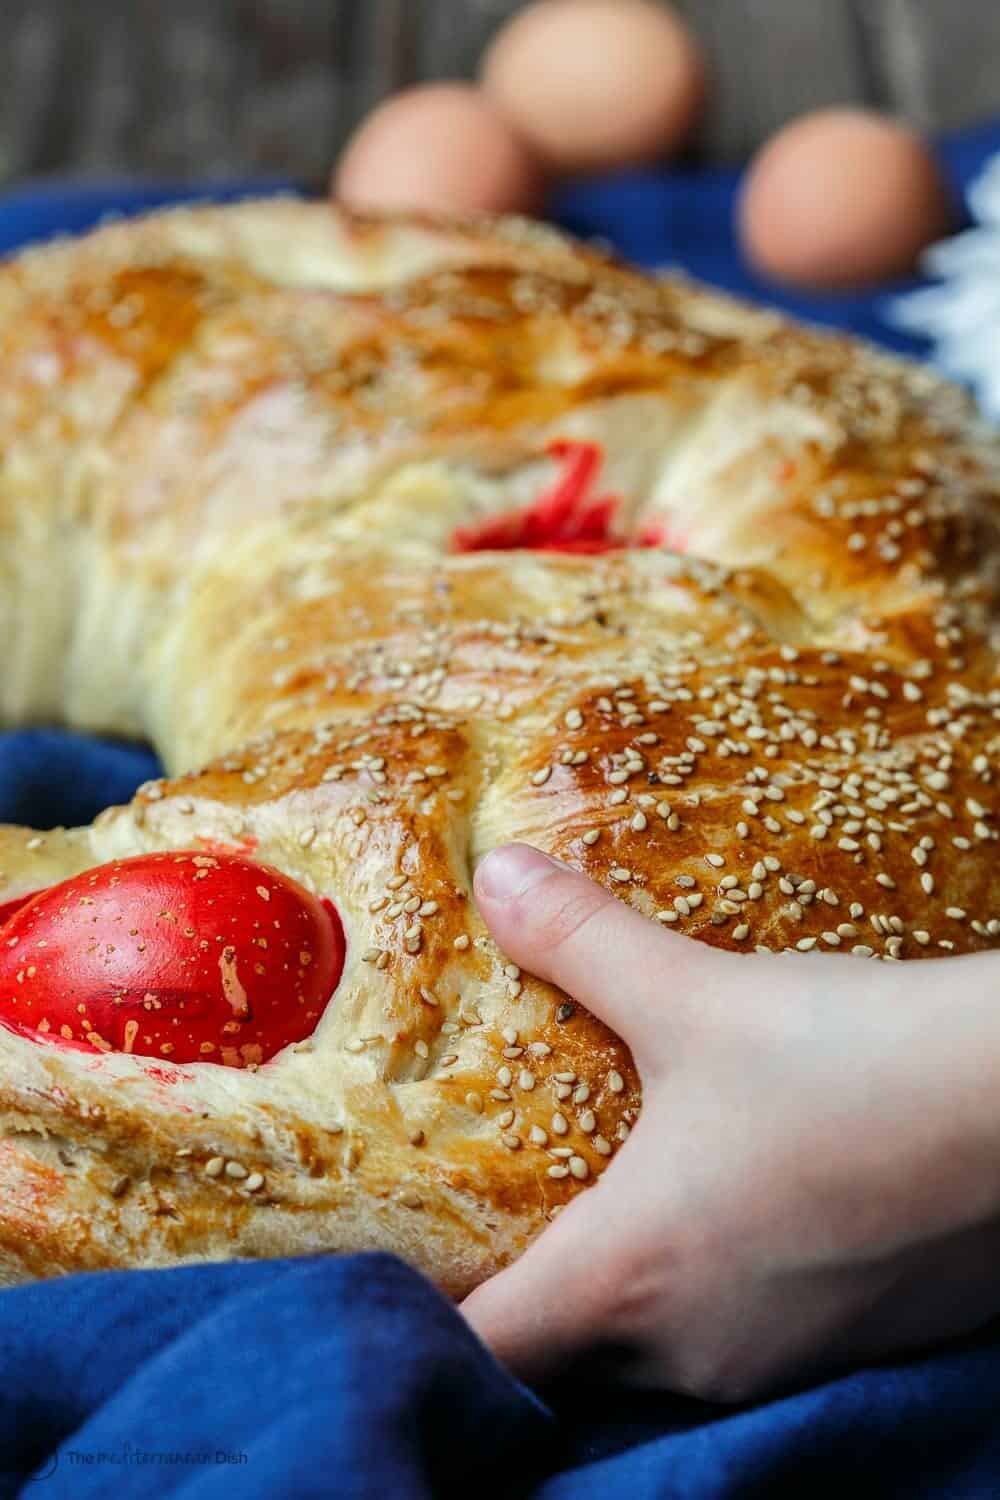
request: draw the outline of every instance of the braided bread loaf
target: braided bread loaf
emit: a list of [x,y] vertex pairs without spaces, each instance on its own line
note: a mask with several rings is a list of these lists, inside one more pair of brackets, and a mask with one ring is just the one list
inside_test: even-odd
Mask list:
[[171,774],[82,830],[0,830],[0,1111],[0,1280],[113,1265],[382,1246],[405,1255],[458,1295],[505,1263],[614,1156],[638,1112],[638,1083],[626,1047],[584,1011],[508,963],[486,932],[471,895],[472,869],[489,847],[518,837],[560,856],[672,930],[751,955],[757,949],[903,960],[996,947],[1000,929],[993,780],[1000,704],[995,663],[998,450],[959,394],[920,369],[675,280],[651,281],[519,220],[480,226],[360,219],[291,200],[172,212],[23,255],[0,271],[0,717],[151,737]]

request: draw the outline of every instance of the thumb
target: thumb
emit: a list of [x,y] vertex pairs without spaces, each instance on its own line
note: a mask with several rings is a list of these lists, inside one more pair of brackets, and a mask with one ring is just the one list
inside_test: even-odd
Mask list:
[[729,988],[735,983],[733,955],[718,952],[688,938],[665,931],[611,895],[601,885],[526,844],[512,844],[491,851],[480,864],[475,874],[475,893],[480,910],[499,946],[522,968],[558,986],[618,1033],[630,1046],[638,1062],[655,1058],[691,1012],[701,1009],[710,992]]

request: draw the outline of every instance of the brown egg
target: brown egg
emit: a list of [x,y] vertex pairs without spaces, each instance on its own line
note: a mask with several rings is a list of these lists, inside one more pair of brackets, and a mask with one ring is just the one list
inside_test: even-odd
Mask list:
[[549,167],[562,173],[613,168],[648,161],[676,147],[691,129],[703,91],[704,73],[700,52],[690,32],[672,10],[654,0],[539,0],[518,13],[493,41],[482,62],[482,82],[489,96]]
[[896,122],[862,110],[842,108],[816,112],[787,125],[763,147],[749,167],[739,206],[740,229],[747,254],[761,271],[776,279],[819,288],[842,288],[867,285],[910,270],[921,250],[947,230],[950,216],[949,196],[933,157],[915,132]]
[[355,207],[385,210],[407,209],[431,212],[530,212],[540,202],[545,179],[533,156],[501,114],[474,86],[458,83],[440,83],[413,88],[388,99],[364,121],[346,147],[333,177],[334,194]]

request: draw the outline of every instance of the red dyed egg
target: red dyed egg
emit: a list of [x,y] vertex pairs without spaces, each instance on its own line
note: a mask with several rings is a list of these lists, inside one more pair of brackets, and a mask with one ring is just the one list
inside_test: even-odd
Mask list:
[[659,527],[647,525],[633,540],[614,531],[615,516],[620,507],[620,497],[592,493],[605,458],[600,444],[583,441],[557,440],[549,444],[548,453],[563,465],[563,473],[529,507],[490,517],[471,527],[456,527],[450,543],[455,552],[522,549],[595,555],[632,546],[656,547],[668,540]]
[[4,924],[12,915],[34,897],[39,892],[33,891],[0,904],[0,927]]
[[280,872],[240,856],[183,851],[152,854],[104,865],[39,893],[8,916],[0,930],[0,1022],[13,1030],[99,1051],[119,1051],[185,1063],[207,1061],[239,1067],[266,1062],[285,1046],[312,1034],[341,976],[345,947],[342,927],[333,909]]

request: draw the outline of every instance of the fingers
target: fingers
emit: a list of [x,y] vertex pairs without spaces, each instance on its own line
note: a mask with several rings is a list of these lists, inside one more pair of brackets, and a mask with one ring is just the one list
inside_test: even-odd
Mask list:
[[683,1024],[690,1011],[687,1003],[706,991],[732,985],[731,958],[675,934],[668,934],[609,894],[602,886],[526,844],[514,844],[494,850],[481,862],[475,877],[475,893],[482,913],[500,947],[522,968],[560,987],[625,1038],[639,1061],[644,1051],[660,1050],[674,1026]]
[[609,1264],[609,1257],[595,1252],[606,1231],[599,1209],[600,1189],[595,1187],[571,1203],[513,1265],[472,1292],[459,1309],[475,1332],[518,1377],[530,1382],[544,1381],[592,1346],[602,1334],[603,1312],[612,1289],[602,1285],[596,1266]]

